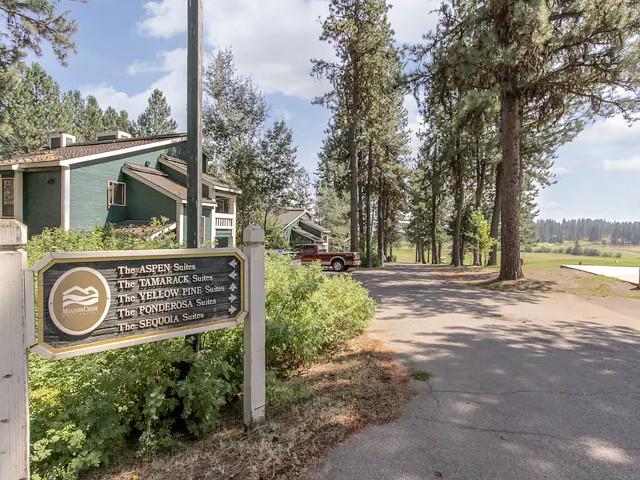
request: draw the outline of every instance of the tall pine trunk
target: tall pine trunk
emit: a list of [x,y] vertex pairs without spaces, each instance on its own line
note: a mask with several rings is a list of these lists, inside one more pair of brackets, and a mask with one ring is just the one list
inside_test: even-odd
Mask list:
[[[486,160],[484,156],[480,154],[479,139],[476,138],[475,152],[476,160],[476,180],[475,203],[476,210],[481,209],[482,207],[482,200],[484,195],[484,191],[486,175]],[[482,262],[480,250],[480,241],[476,239],[476,244],[474,250],[474,255],[473,264],[477,266],[481,266]]]
[[383,239],[384,223],[383,206],[384,192],[382,180],[380,178],[379,185],[379,192],[377,205],[378,209],[377,234],[377,239],[378,245],[377,247],[378,255],[382,263],[383,253]]
[[351,56],[353,63],[353,75],[351,85],[351,96],[350,115],[348,131],[348,142],[350,161],[350,173],[351,177],[350,188],[350,250],[353,252],[359,252],[358,209],[358,178],[359,170],[358,159],[357,136],[359,121],[359,73],[358,58],[352,47]]
[[497,241],[499,237],[501,214],[502,183],[502,170],[503,172],[502,162],[499,162],[496,167],[495,188],[494,204],[490,229],[490,237],[496,240],[496,243],[492,247],[489,258],[488,265],[493,266],[497,265],[498,251]]
[[[464,198],[464,184],[461,165],[457,165],[458,171],[456,175],[456,188],[455,211],[456,215],[455,217],[452,254],[452,265],[457,267],[462,265],[461,259],[462,257],[462,222]],[[461,161],[457,158],[457,162]]]
[[520,262],[520,204],[522,184],[522,169],[520,155],[520,145],[521,97],[508,82],[502,87],[501,98],[502,162],[503,166],[502,198],[501,205],[501,264],[499,280],[514,280],[524,278]]
[[374,170],[373,165],[374,160],[373,155],[373,147],[372,140],[370,139],[368,149],[368,175],[366,189],[366,245],[367,267],[371,269],[373,265],[372,258],[371,242],[372,230],[371,200],[372,193],[373,171]]

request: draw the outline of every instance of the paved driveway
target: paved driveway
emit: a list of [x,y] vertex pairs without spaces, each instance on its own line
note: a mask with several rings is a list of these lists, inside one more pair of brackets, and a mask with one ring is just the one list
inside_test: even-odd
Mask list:
[[388,342],[402,361],[433,374],[429,383],[413,381],[418,393],[397,422],[366,429],[332,452],[329,459],[311,478],[316,479],[546,479],[640,479],[640,301],[624,299],[617,302],[569,295],[539,295],[499,292],[441,282],[434,278],[433,267],[399,265],[355,274],[381,302],[371,330],[373,335]]

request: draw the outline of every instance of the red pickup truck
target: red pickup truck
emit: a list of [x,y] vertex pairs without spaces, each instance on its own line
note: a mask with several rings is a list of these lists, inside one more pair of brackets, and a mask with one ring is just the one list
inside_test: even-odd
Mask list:
[[327,252],[323,245],[311,244],[309,245],[302,245],[300,256],[300,259],[303,264],[308,264],[318,260],[320,260],[323,267],[328,267],[337,272],[344,271],[351,267],[360,266],[361,262],[359,253],[353,252]]

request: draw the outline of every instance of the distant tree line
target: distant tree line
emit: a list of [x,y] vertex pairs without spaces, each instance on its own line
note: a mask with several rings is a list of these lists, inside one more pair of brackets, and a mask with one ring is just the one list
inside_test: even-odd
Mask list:
[[98,133],[106,131],[123,130],[134,136],[148,136],[175,133],[178,124],[171,118],[171,109],[161,90],[155,89],[150,95],[147,108],[135,119],[131,119],[127,111],[123,110],[117,111],[109,105],[104,111],[94,96],[83,97],[79,90],[62,91],[58,83],[38,64],[34,63],[29,66],[18,62],[13,68],[15,75],[9,76],[10,86],[0,91],[0,155],[4,158],[16,155],[33,153],[48,146],[49,135],[58,131],[74,135],[77,142],[96,141]]
[[564,219],[560,222],[555,220],[548,219],[544,220],[538,220],[536,223],[538,235],[541,242],[556,243],[561,243],[568,241],[610,242],[614,245],[640,245],[640,222],[616,222],[600,219],[581,218],[568,220]]

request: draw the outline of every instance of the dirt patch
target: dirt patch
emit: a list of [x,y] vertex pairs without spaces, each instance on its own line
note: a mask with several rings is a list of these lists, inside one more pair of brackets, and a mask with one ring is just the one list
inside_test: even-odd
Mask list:
[[349,342],[343,350],[301,372],[292,381],[303,379],[312,393],[311,398],[282,406],[267,413],[268,422],[250,435],[246,435],[237,413],[235,423],[191,445],[182,452],[171,455],[167,454],[127,467],[113,468],[109,471],[91,475],[90,479],[133,480],[290,479],[301,478],[324,458],[331,449],[354,433],[370,425],[388,422],[400,418],[400,407],[415,394],[409,385],[408,373],[392,358],[392,352],[381,342],[365,334]]
[[563,269],[536,271],[525,271],[525,278],[517,281],[497,281],[498,273],[495,269],[467,268],[456,269],[448,269],[438,272],[436,276],[442,280],[460,284],[482,287],[501,291],[534,292],[540,293],[551,292],[604,297],[623,297],[635,299],[640,299],[640,290],[633,285],[615,279],[571,269]]

